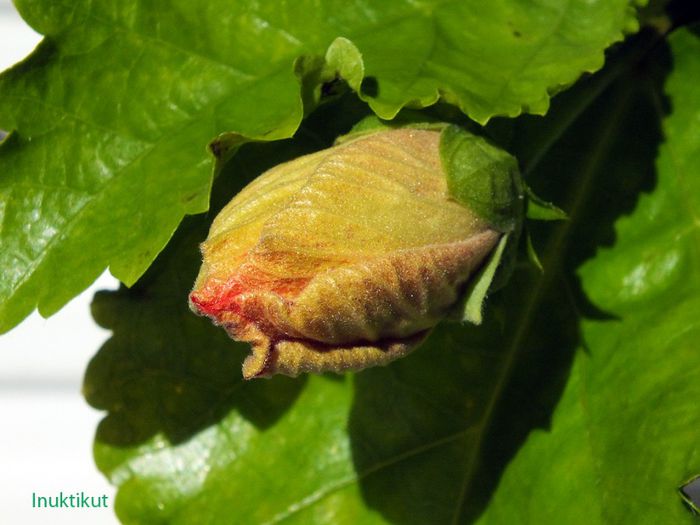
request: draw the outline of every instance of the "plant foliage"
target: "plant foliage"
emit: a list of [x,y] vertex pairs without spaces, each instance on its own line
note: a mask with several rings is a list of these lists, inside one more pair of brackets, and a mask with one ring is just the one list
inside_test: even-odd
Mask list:
[[[21,13],[46,38],[28,59],[0,75],[0,127],[12,132],[0,146],[0,329],[8,330],[37,306],[44,315],[56,311],[107,267],[125,284],[119,291],[98,293],[93,303],[94,318],[114,333],[89,364],[83,389],[89,403],[107,412],[95,438],[95,463],[118,488],[116,511],[123,523],[394,523],[398,524],[451,523],[694,523],[676,488],[699,472],[700,381],[700,90],[700,30],[682,20],[669,21],[656,6],[640,15],[633,4],[620,0],[521,3],[516,1],[258,2],[19,2]],[[246,350],[187,309],[187,296],[200,264],[198,249],[216,212],[248,181],[275,164],[326,147],[369,113],[398,121],[418,108],[422,116],[467,126],[516,155],[529,189],[541,197],[531,215],[566,217],[564,221],[526,223],[519,261],[508,284],[489,296],[481,326],[443,322],[416,352],[390,365],[353,374],[242,382],[239,367]],[[215,164],[205,145],[227,130],[255,139]],[[526,247],[538,255],[541,269],[527,262]],[[637,32],[639,16],[651,26]]]

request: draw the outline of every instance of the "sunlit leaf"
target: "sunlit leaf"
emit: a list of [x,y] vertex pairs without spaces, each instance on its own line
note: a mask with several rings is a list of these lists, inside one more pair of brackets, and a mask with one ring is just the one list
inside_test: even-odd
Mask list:
[[618,0],[524,3],[512,0],[420,2],[394,0],[371,3],[360,0],[337,2],[170,1],[68,2],[17,0],[16,4],[27,22],[47,37],[27,60],[0,76],[0,128],[17,133],[0,147],[0,243],[0,332],[10,329],[35,308],[50,316],[107,268],[125,284],[133,284],[163,247],[184,215],[206,210],[211,181],[211,160],[204,146],[220,132],[233,131],[267,140],[292,135],[304,112],[337,87],[336,72],[344,76],[379,115],[391,118],[403,105],[426,106],[442,96],[482,123],[493,115],[545,112],[550,94],[603,64],[603,49],[637,27],[633,2]]

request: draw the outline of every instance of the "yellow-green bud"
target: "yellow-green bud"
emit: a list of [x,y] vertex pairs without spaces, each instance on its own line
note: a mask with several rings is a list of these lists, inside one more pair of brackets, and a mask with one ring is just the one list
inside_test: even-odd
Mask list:
[[[302,372],[347,371],[388,363],[414,349],[432,328],[456,306],[471,279],[504,235],[518,220],[504,220],[501,211],[495,221],[477,205],[474,209],[460,202],[459,190],[448,190],[449,157],[464,162],[454,141],[454,127],[408,128],[367,132],[348,137],[338,145],[278,166],[260,176],[237,195],[214,220],[207,240],[202,244],[203,264],[189,300],[192,309],[222,325],[234,339],[252,343],[252,354],[244,361],[243,374],[247,379],[281,373],[294,376]],[[503,200],[520,198],[516,189],[510,198],[502,188],[497,196],[499,211],[509,207]]]

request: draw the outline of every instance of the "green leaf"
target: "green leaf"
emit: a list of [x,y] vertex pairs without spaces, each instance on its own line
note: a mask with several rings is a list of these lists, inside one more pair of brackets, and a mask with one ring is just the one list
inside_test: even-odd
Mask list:
[[[229,393],[218,381],[204,380],[214,387],[212,397],[190,407],[157,380],[178,373],[180,378],[235,373],[222,348],[203,371],[190,362],[215,343],[216,333],[182,332],[184,302],[197,262],[182,255],[194,252],[194,240],[172,243],[141,287],[98,298],[97,318],[116,333],[97,356],[86,377],[85,389],[92,404],[107,409],[116,426],[110,434],[100,428],[94,448],[98,465],[119,489],[115,510],[125,523],[400,523],[591,523],[689,523],[690,515],[682,505],[676,487],[697,473],[698,359],[694,342],[698,336],[698,181],[697,119],[700,103],[692,79],[697,77],[698,38],[681,32],[671,39],[675,70],[667,83],[671,105],[689,111],[673,113],[665,124],[666,139],[654,170],[662,106],[660,86],[669,64],[667,47],[660,44],[652,55],[637,55],[623,67],[610,60],[617,76],[583,108],[573,103],[577,115],[530,175],[534,190],[570,210],[570,221],[532,224],[531,231],[542,251],[545,274],[528,265],[518,265],[508,286],[491,296],[482,326],[441,325],[417,352],[386,367],[337,378],[309,377],[301,393],[285,386],[256,381]],[[245,145],[219,177],[224,182],[233,173],[254,173],[299,146],[301,137],[293,142]],[[326,116],[302,128],[305,136],[336,136],[318,125],[348,114],[331,105]],[[514,131],[512,147],[527,140],[549,121],[522,119]],[[572,98],[561,99],[557,112],[598,86],[594,77],[574,88]],[[273,415],[264,423],[248,412],[247,402]],[[228,401],[211,417],[200,414],[222,396]],[[625,46],[650,48],[642,37]],[[173,403],[181,412],[162,410]]]
[[[394,364],[340,379],[313,376],[305,384],[282,382],[239,383],[237,368],[242,352],[213,328],[186,314],[185,297],[197,268],[193,245],[204,236],[206,220],[188,222],[150,272],[133,290],[97,296],[95,316],[116,333],[95,358],[86,376],[85,391],[92,404],[111,411],[98,432],[95,449],[98,465],[119,488],[116,510],[125,523],[257,522],[324,523],[449,523],[469,521],[535,523],[686,522],[690,515],[681,504],[676,488],[699,471],[695,443],[698,360],[693,344],[698,335],[698,187],[691,175],[698,165],[697,120],[700,104],[692,79],[697,78],[698,37],[682,31],[671,39],[675,69],[667,85],[672,107],[689,110],[672,114],[665,124],[666,141],[653,172],[661,99],[658,82],[667,61],[663,45],[652,57],[618,70],[619,78],[598,94],[546,154],[530,180],[538,192],[571,209],[570,220],[559,224],[534,224],[532,230],[544,252],[545,275],[529,267],[517,267],[511,284],[493,296],[482,327],[440,326],[421,349]],[[245,146],[221,175],[222,184],[234,173],[253,173],[284,155],[299,154],[300,139],[290,143]],[[524,121],[513,137],[529,137],[545,122]],[[305,136],[335,136],[319,127],[326,117],[303,129]],[[597,79],[575,88],[582,97]],[[582,290],[574,272],[581,266]],[[330,107],[328,115],[345,113]]]
[[[650,193],[641,198],[631,214],[615,222],[615,242],[581,268],[582,287],[595,304],[616,315],[614,319],[587,318],[582,321],[582,344],[577,352],[564,394],[554,415],[550,431],[534,433],[509,467],[482,522],[487,523],[671,523],[696,523],[696,518],[682,505],[677,489],[683,482],[700,473],[699,438],[700,361],[697,342],[700,335],[700,155],[700,93],[697,88],[700,77],[700,37],[683,28],[669,38],[674,68],[665,86],[672,113],[664,122],[664,142],[660,149]],[[622,185],[635,177],[635,163],[621,164],[611,157],[618,152],[597,153],[607,159],[601,168],[620,179]],[[639,89],[659,112],[664,105],[663,94],[643,78]],[[633,140],[642,140],[639,125],[626,128],[635,130]],[[642,125],[644,120],[631,115],[632,121]],[[636,106],[626,111],[647,111]]]
[[28,59],[0,76],[0,128],[17,132],[0,146],[0,212],[2,219],[0,262],[0,332],[10,329],[37,306],[42,315],[53,314],[106,268],[127,285],[133,284],[161,250],[184,215],[205,211],[211,182],[211,161],[204,148],[211,138],[228,131],[268,140],[292,135],[304,112],[323,98],[318,82],[328,81],[334,72],[346,77],[379,116],[391,118],[405,105],[426,106],[442,98],[459,106],[474,119],[484,123],[490,116],[546,112],[550,93],[572,83],[583,72],[601,67],[605,48],[636,27],[634,2],[626,0],[577,0],[534,4],[505,0],[495,2],[431,1],[419,3],[395,0],[370,5],[365,2],[232,2],[175,1],[154,3],[135,0],[112,3],[17,0],[17,5],[25,19],[46,38]]
[[[376,370],[354,377],[310,377],[305,385],[298,380],[278,379],[240,383],[240,363],[245,352],[236,344],[228,341],[222,330],[187,312],[187,295],[199,266],[195,244],[204,238],[209,219],[205,216],[187,220],[147,274],[131,289],[97,294],[92,307],[96,320],[115,332],[89,365],[84,384],[85,396],[93,406],[109,411],[96,433],[95,456],[98,466],[119,488],[115,509],[124,523],[262,522],[286,519],[303,523],[384,522],[380,515],[369,512],[362,503],[364,489],[357,481],[381,482],[386,475],[403,477],[403,468],[412,468],[413,457],[430,467],[432,473],[442,468],[455,477],[468,455],[473,435],[465,429],[475,421],[472,395],[477,385],[491,386],[493,373],[484,377],[484,365],[496,372],[501,363],[497,355],[482,363],[484,355],[453,351],[470,340],[472,333],[438,330],[429,341],[430,349],[396,367]],[[237,179],[237,187],[266,167],[309,150],[309,138],[321,135],[328,115],[318,115],[316,123],[304,127],[299,138],[287,144],[246,144],[222,173],[215,194],[220,196],[220,207],[233,192],[228,186]],[[425,488],[446,504],[459,493],[457,484],[444,494],[442,486],[429,487],[421,475],[415,485],[405,485],[417,501]],[[401,410],[382,424],[379,415],[396,403]],[[328,114],[349,115],[344,105]],[[431,517],[426,508],[417,515],[423,520]],[[332,139],[336,134],[328,130],[323,135]]]

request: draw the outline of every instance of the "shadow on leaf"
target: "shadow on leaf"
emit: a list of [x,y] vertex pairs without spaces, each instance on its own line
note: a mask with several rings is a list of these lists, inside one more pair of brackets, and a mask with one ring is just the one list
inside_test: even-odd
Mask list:
[[[509,285],[490,299],[486,323],[479,327],[440,326],[416,353],[388,367],[364,371],[355,377],[355,397],[349,424],[353,457],[365,502],[395,524],[472,523],[486,507],[505,468],[534,429],[548,429],[553,412],[562,393],[575,352],[586,347],[579,324],[587,317],[615,322],[616,314],[602,311],[585,296],[576,273],[578,268],[599,249],[615,244],[615,220],[633,210],[640,195],[653,189],[656,181],[654,162],[661,138],[660,118],[666,109],[657,97],[669,66],[668,49],[653,35],[644,32],[618,49],[604,70],[557,98],[547,118],[524,116],[513,122],[498,122],[491,126],[520,159],[532,158],[531,148],[548,146],[526,178],[537,194],[565,208],[571,220],[561,223],[528,224],[546,272],[540,275],[534,268],[518,267]],[[545,136],[553,128],[561,130],[552,140]]]
[[200,430],[214,424],[234,408],[259,428],[269,427],[291,405],[305,382],[279,378],[264,382],[244,383],[241,377],[241,361],[247,350],[244,345],[233,343],[224,332],[205,319],[194,316],[187,307],[187,296],[199,266],[197,244],[206,233],[206,222],[199,218],[187,219],[174,239],[145,276],[131,289],[122,288],[115,292],[99,292],[92,302],[93,315],[97,323],[115,332],[89,364],[84,383],[84,394],[90,405],[109,412],[98,428],[96,440],[114,445],[127,446],[138,444],[159,433],[164,433],[172,444],[182,442]]
[[292,405],[304,386],[306,378],[292,379],[280,376],[269,380],[244,382],[241,373],[241,362],[249,350],[247,345],[233,342],[222,329],[213,325],[208,319],[197,317],[188,309],[187,298],[201,264],[198,246],[205,238],[213,217],[245,184],[274,165],[331,145],[331,141],[350,127],[367,109],[356,97],[345,96],[331,111],[340,109],[345,118],[330,120],[321,108],[299,130],[295,138],[271,143],[250,143],[244,145],[218,176],[212,195],[211,212],[185,219],[168,245],[145,274],[132,288],[98,292],[92,303],[93,318],[103,327],[112,331],[113,335],[92,359],[86,371],[83,388],[85,399],[94,407],[108,412],[97,431],[96,442],[123,447],[139,445],[161,432],[173,444],[181,443],[206,428],[216,424],[234,409],[260,429],[269,428]]
[[[154,435],[163,434],[173,443],[181,443],[199,432],[222,423],[234,410],[264,433],[241,444],[241,452],[223,453],[207,487],[216,497],[187,499],[195,515],[203,504],[212,516],[229,515],[234,496],[247,487],[251,494],[279,494],[240,505],[238,521],[277,520],[296,514],[299,520],[319,518],[325,507],[336,513],[337,496],[357,479],[362,501],[394,524],[469,523],[480,517],[509,462],[534,430],[548,428],[577,349],[586,347],[579,325],[586,318],[615,320],[615,313],[602,311],[585,296],[575,273],[599,248],[615,244],[615,220],[633,209],[640,195],[655,186],[654,160],[660,139],[660,108],[656,96],[668,67],[667,49],[659,46],[651,55],[644,35],[620,47],[605,70],[556,98],[548,117],[523,117],[489,127],[519,159],[538,159],[526,165],[529,183],[537,193],[563,207],[572,219],[566,223],[528,225],[546,270],[543,275],[529,266],[518,267],[509,285],[489,299],[487,319],[481,327],[441,324],[417,352],[384,368],[369,369],[353,376],[354,398],[345,430],[347,382],[279,378],[242,384],[239,364],[247,349],[230,341],[224,331],[189,313],[185,301],[200,262],[196,246],[203,238],[214,214],[248,180],[273,165],[326,146],[367,110],[354,98],[330,103],[311,114],[294,140],[244,146],[219,176],[210,215],[187,219],[164,252],[135,288],[97,294],[93,308],[96,321],[115,332],[88,367],[84,390],[89,403],[109,412],[98,431],[97,443],[125,447],[140,445]],[[125,516],[140,516],[144,508],[160,513],[159,500],[144,495],[139,474],[133,474],[122,509]],[[106,450],[100,466],[119,482],[119,469],[112,468],[125,458]],[[163,512],[179,513],[189,495],[173,497]],[[281,424],[290,435],[276,435],[271,426],[288,414]],[[646,50],[632,61],[626,53],[636,45]],[[296,478],[293,488],[284,477],[274,480],[278,470]],[[234,440],[237,422],[220,433]],[[149,452],[137,448],[128,455],[147,459]],[[529,151],[545,143],[546,154],[532,156]],[[148,481],[155,492],[159,494],[161,480]],[[349,503],[360,517],[363,512],[354,499]],[[554,128],[560,131],[553,139],[545,134]],[[444,105],[427,110],[440,115]],[[236,443],[224,442],[224,449],[236,448]],[[317,504],[320,515],[307,514]],[[276,447],[287,454],[276,458]]]

